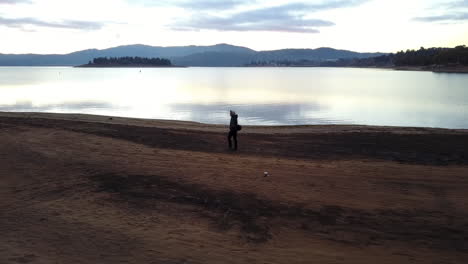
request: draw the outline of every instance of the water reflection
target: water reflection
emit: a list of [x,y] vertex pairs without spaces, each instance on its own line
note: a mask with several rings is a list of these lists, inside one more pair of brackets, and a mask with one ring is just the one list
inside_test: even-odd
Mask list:
[[23,102],[18,102],[14,104],[6,105],[0,105],[0,111],[6,111],[29,112],[79,112],[83,111],[92,112],[102,110],[109,110],[117,108],[111,104],[106,102],[94,102],[90,101],[84,102],[68,102],[53,104],[35,105],[29,101]]
[[408,72],[383,70],[336,68],[162,68],[141,69],[109,68],[96,69],[61,67],[0,67],[0,111],[66,112],[146,118],[171,119],[226,124],[228,109],[239,111],[241,123],[251,125],[283,125],[306,124],[347,123],[373,125],[420,126],[456,128],[468,128],[468,90],[466,86],[468,75],[435,74],[428,72]]
[[321,117],[327,110],[327,106],[316,103],[301,103],[253,104],[238,104],[219,103],[215,104],[171,104],[171,112],[177,113],[189,120],[205,123],[221,124],[229,121],[228,113],[231,109],[236,111],[239,115],[239,122],[246,125],[285,125],[308,124],[350,123],[350,121],[342,120],[329,119]]

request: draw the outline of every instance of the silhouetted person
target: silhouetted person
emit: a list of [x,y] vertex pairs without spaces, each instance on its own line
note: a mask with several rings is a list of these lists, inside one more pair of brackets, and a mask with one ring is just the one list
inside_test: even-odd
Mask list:
[[[234,111],[230,110],[230,116],[231,116],[229,129],[228,138],[229,149],[237,150],[237,131],[240,130],[240,126],[238,124],[238,116]],[[235,139],[234,140],[234,149],[232,146],[231,138]]]

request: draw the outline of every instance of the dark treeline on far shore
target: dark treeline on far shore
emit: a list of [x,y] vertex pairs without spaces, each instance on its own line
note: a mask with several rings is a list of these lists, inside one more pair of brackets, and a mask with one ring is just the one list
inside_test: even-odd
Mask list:
[[453,65],[468,66],[468,47],[461,45],[454,48],[430,48],[426,49],[422,47],[418,50],[408,50],[375,57],[366,58],[344,59],[320,61],[304,60],[291,61],[287,60],[269,61],[259,61],[251,62],[245,66],[295,66],[299,67],[304,66],[329,67],[385,67],[422,66],[441,65]]
[[170,59],[160,58],[155,58],[133,57],[99,57],[92,60],[88,62],[89,63],[83,66],[172,66]]

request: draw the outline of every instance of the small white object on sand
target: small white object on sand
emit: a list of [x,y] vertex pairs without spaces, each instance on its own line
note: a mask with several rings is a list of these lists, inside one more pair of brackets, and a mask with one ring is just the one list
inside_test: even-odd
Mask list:
[[264,177],[270,176],[269,175],[269,174],[266,170],[264,173]]

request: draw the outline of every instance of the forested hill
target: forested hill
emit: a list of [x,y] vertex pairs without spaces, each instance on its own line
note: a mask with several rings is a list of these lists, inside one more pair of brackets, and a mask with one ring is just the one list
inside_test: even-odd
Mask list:
[[402,51],[395,54],[393,58],[394,64],[397,66],[414,66],[441,65],[453,64],[468,65],[468,49],[465,45],[461,45],[454,48],[433,48],[427,49],[421,48],[418,50],[408,50],[404,52]]
[[298,60],[303,59],[323,62],[321,61],[355,58],[366,58],[385,54],[383,53],[362,53],[345,50],[340,50],[329,48],[305,49],[288,49],[265,51],[256,51],[245,47],[235,46],[227,44],[220,44],[209,46],[184,46],[164,47],[141,45],[134,45],[120,46],[102,50],[94,49],[84,50],[62,55],[58,54],[50,54],[46,55],[38,54],[0,54],[0,66],[71,66],[82,65],[87,63],[95,58],[102,57],[137,57],[154,58],[161,57],[169,59],[173,64],[181,66],[242,66],[253,61],[264,60],[268,61],[275,60]]
[[454,48],[429,48],[427,49],[422,47],[418,50],[408,50],[380,56],[358,59],[342,59],[331,62],[331,61],[323,63],[319,66],[335,66],[339,67],[346,66],[360,66],[364,67],[369,66],[382,67],[386,66],[391,67],[420,66],[418,67],[429,66],[468,66],[468,47],[461,45]]
[[[0,66],[70,66],[83,65],[96,58],[136,58],[167,58],[172,64],[180,66],[209,66],[213,67],[224,66],[324,66],[344,67],[348,66],[359,67],[383,67],[447,65],[468,65],[468,49],[464,44],[453,48],[421,48],[417,50],[408,50],[390,54],[384,53],[364,53],[328,48],[306,49],[286,49],[266,51],[257,51],[243,47],[223,44],[208,46],[189,46],[163,47],[140,45],[129,45],[100,50],[94,49],[80,51],[62,55],[54,54],[50,55],[30,54],[0,54]],[[118,63],[128,63],[122,61]]]

